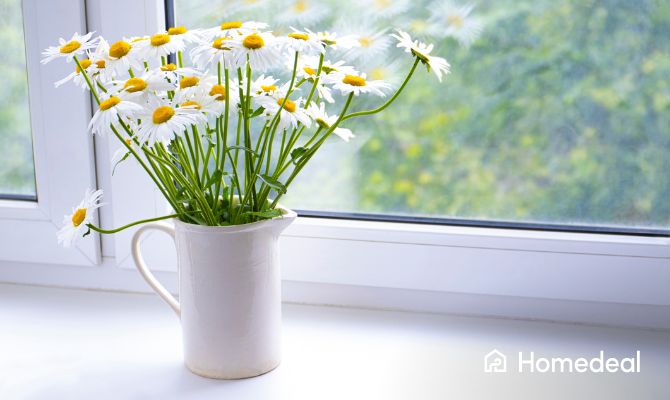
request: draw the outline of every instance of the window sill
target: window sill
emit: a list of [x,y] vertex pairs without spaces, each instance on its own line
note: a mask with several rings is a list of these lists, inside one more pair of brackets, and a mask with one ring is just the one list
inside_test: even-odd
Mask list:
[[[4,378],[0,388],[1,398],[164,398],[307,399],[508,398],[580,398],[585,393],[598,393],[601,398],[670,397],[670,390],[663,382],[669,371],[666,361],[670,359],[669,332],[497,319],[472,318],[286,304],[284,308],[284,360],[278,369],[258,378],[236,381],[217,381],[193,376],[183,367],[179,323],[170,310],[156,296],[5,285],[0,285],[0,316],[6,329],[0,329],[0,373]],[[493,375],[483,373],[483,356],[494,348],[509,352],[531,351],[548,356],[594,356],[601,350],[618,357],[626,357],[640,349],[643,368],[639,374],[502,374]]]

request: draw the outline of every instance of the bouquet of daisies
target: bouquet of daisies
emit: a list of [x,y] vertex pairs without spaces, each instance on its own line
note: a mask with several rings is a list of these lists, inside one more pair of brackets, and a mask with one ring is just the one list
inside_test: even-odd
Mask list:
[[[366,75],[340,61],[332,62],[329,54],[361,45],[355,36],[339,36],[334,33],[295,30],[279,37],[267,29],[267,23],[250,22],[225,22],[211,29],[190,30],[180,26],[150,36],[126,38],[110,44],[102,37],[76,34],[43,52],[43,64],[58,58],[73,63],[74,71],[56,84],[73,83],[89,90],[98,107],[90,122],[90,130],[97,135],[112,135],[124,146],[112,159],[115,165],[129,159],[136,161],[152,180],[171,206],[173,214],[137,221],[116,229],[106,230],[92,224],[92,212],[100,206],[101,191],[87,190],[84,200],[65,219],[65,225],[59,233],[59,241],[67,246],[93,230],[102,233],[114,233],[133,225],[161,219],[176,218],[188,223],[212,226],[243,224],[280,216],[278,202],[299,173],[333,134],[346,142],[355,136],[344,126],[348,120],[381,112],[399,97],[420,63],[440,79],[450,70],[446,59],[430,55],[434,46],[413,40],[407,33],[399,30],[391,35],[414,60],[404,81],[394,90],[384,81],[367,79]],[[358,96],[377,96],[388,99],[374,109],[353,111]]]

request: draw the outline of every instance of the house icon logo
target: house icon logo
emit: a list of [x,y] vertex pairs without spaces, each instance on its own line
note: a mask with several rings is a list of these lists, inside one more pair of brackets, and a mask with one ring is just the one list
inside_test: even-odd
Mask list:
[[498,350],[494,349],[485,356],[484,361],[484,369],[486,373],[505,373],[507,369],[506,368],[506,362],[507,364],[506,356]]

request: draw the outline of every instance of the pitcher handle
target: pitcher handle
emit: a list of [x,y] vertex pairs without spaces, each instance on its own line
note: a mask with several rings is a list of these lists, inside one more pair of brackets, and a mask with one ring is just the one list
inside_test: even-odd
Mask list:
[[136,266],[144,279],[157,294],[171,307],[178,317],[180,317],[180,304],[154,276],[147,266],[141,254],[140,244],[140,240],[143,234],[150,230],[158,230],[168,234],[175,240],[175,227],[166,223],[158,222],[144,225],[135,232],[132,238],[131,245],[132,255]]

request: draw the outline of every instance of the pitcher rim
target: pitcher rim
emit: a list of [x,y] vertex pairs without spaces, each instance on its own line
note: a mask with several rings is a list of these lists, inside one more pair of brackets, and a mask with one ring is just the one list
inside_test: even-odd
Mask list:
[[173,223],[181,228],[186,230],[207,233],[234,233],[250,231],[260,229],[266,226],[274,225],[279,221],[286,220],[291,221],[297,217],[297,213],[288,208],[279,205],[275,208],[282,210],[282,215],[269,219],[239,225],[219,226],[211,226],[195,224],[184,222],[176,218],[172,219]]

